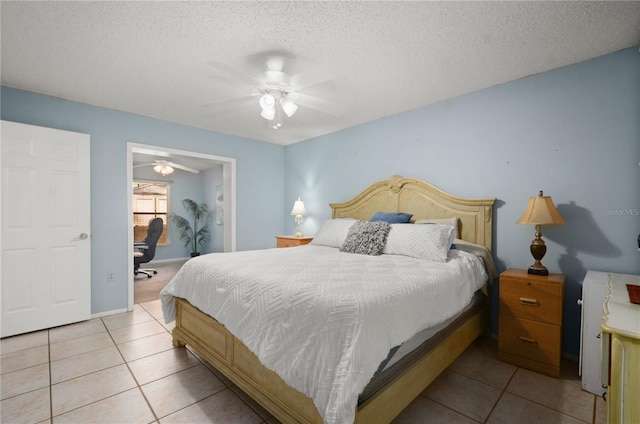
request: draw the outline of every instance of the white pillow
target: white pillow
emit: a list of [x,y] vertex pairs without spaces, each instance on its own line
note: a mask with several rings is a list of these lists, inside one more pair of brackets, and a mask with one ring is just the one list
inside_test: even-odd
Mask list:
[[408,256],[420,259],[442,262],[446,262],[448,253],[454,238],[453,236],[454,228],[450,225],[435,224],[425,225],[399,224],[391,224],[391,228],[387,237],[386,245],[382,252],[384,254],[392,254]]
[[333,219],[324,221],[312,240],[310,244],[340,248],[343,246],[350,227],[357,221],[351,218],[340,218],[338,219]]
[[415,220],[415,224],[439,224],[452,225],[454,228],[454,239],[458,237],[458,232],[459,222],[457,217],[450,218],[444,218],[422,219]]

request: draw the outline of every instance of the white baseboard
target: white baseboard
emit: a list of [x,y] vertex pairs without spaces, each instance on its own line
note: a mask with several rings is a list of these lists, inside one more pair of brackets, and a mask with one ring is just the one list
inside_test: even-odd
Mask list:
[[129,311],[125,308],[121,309],[120,309],[93,314],[91,316],[92,319],[99,318],[106,316],[114,315],[127,312]]

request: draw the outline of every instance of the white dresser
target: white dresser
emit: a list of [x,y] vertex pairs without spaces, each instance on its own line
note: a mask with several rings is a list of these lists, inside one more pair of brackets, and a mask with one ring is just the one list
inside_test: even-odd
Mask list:
[[607,417],[609,423],[624,424],[636,424],[640,422],[640,305],[631,303],[626,284],[640,286],[640,276],[620,274],[609,274],[601,324],[601,383],[608,386],[607,395]]

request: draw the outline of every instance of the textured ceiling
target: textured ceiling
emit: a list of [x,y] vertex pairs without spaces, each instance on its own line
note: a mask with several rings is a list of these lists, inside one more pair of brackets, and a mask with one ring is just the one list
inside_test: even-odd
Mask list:
[[[258,140],[285,145],[335,131],[548,70],[578,62],[640,44],[640,2],[191,2],[1,2],[1,79],[2,85]],[[260,114],[257,98],[237,99],[254,93],[255,86],[244,77],[221,70],[226,66],[256,78],[265,71],[264,60],[272,56],[284,57],[284,72],[294,76],[295,88],[305,88],[300,92],[323,100],[302,107],[277,130],[270,129]]]

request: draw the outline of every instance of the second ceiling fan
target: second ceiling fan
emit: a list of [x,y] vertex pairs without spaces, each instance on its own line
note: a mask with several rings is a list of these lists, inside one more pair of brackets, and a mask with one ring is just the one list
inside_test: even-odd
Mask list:
[[134,165],[133,168],[149,166],[153,166],[154,171],[164,176],[166,176],[174,172],[175,169],[179,169],[191,173],[198,174],[200,171],[196,169],[192,168],[167,160],[155,160],[154,162]]

